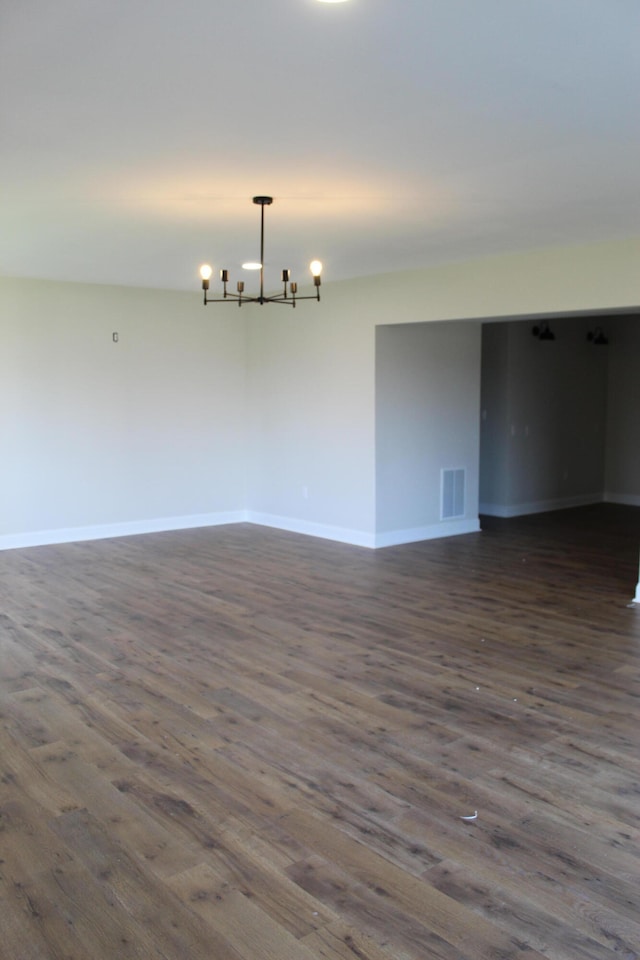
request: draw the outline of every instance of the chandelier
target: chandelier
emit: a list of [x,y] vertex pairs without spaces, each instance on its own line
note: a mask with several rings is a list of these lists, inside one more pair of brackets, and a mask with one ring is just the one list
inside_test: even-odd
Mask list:
[[213,270],[209,264],[203,264],[200,268],[205,305],[212,302],[236,302],[240,306],[245,303],[283,303],[295,307],[297,300],[314,299],[320,301],[320,291],[322,264],[317,260],[311,261],[310,268],[316,290],[314,295],[297,296],[297,282],[290,280],[290,269],[282,269],[281,280],[284,288],[280,293],[270,296],[264,295],[264,207],[272,204],[273,198],[269,196],[254,196],[253,203],[259,205],[261,209],[260,242],[260,261],[242,264],[245,269],[260,270],[260,287],[258,296],[251,296],[244,293],[244,281],[237,281],[237,292],[229,292],[227,286],[229,279],[229,270],[220,269],[220,277],[223,287],[222,297],[208,297],[209,283]]

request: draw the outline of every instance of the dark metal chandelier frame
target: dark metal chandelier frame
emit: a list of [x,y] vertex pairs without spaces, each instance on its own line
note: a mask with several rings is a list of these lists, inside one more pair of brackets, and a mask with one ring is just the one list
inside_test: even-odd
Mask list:
[[208,297],[209,283],[213,268],[205,264],[200,269],[204,294],[204,305],[215,302],[237,302],[238,306],[248,303],[280,303],[295,307],[298,300],[305,300],[309,299],[320,300],[320,292],[322,264],[318,261],[312,261],[311,270],[315,287],[315,294],[298,296],[296,282],[290,279],[290,269],[282,269],[281,279],[283,284],[283,291],[277,295],[266,296],[264,292],[264,207],[272,204],[273,198],[269,196],[253,196],[253,203],[260,206],[261,210],[260,235],[260,291],[258,296],[249,296],[244,293],[244,281],[237,281],[237,292],[228,292],[229,273],[227,269],[220,269],[220,279],[223,285],[223,297]]

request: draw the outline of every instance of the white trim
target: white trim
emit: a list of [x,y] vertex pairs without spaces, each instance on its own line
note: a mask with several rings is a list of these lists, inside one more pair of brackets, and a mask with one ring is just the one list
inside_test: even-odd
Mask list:
[[640,560],[639,562],[639,572],[638,574],[639,578],[637,583],[636,588],[635,596],[631,602],[631,605],[636,604],[640,605]]
[[248,516],[248,522],[301,534],[308,535],[372,549],[481,531],[479,519],[443,522],[424,527],[392,531],[380,534],[371,534],[356,530],[319,524],[286,517],[250,512]]
[[161,518],[87,527],[64,528],[0,536],[0,551],[12,549],[86,541],[177,530],[246,522],[301,534],[372,549],[471,533],[480,531],[479,520],[454,520],[417,528],[406,529],[377,534],[346,528],[310,522],[288,517],[244,511],[231,511],[221,513]]
[[392,546],[465,534],[480,532],[480,521],[476,518],[472,520],[453,520],[422,527],[387,532],[375,535],[375,544],[376,548]]
[[236,523],[247,521],[247,511],[231,511],[220,513],[159,518],[94,526],[56,529],[0,536],[0,551],[10,549],[112,538],[133,535]]
[[249,512],[247,516],[248,522],[258,525],[276,528],[282,530],[363,547],[372,548],[376,546],[374,535],[362,531],[310,522],[293,518],[260,513]]
[[640,506],[640,495],[628,494],[618,494],[605,492],[604,497],[604,501],[610,503],[633,506]]
[[511,506],[500,504],[479,503],[479,514],[504,518],[509,518],[526,515],[553,511],[594,504],[603,502],[603,494],[590,494],[565,498],[561,498],[518,504]]

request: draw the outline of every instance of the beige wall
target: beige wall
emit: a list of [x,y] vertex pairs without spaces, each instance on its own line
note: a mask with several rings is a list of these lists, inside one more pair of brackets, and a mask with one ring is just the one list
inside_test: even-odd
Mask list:
[[[200,295],[5,279],[0,284],[0,315],[5,373],[0,384],[0,461],[0,544],[9,545],[65,534],[117,531],[128,523],[132,530],[250,515],[262,521],[374,546],[376,533],[375,374],[375,328],[380,325],[639,307],[640,240],[514,255],[322,286],[322,304],[302,303],[294,311],[284,307],[201,307]],[[121,334],[118,345],[111,342],[114,329]]]
[[586,246],[550,248],[528,253],[506,255],[437,267],[432,269],[379,276],[368,281],[353,281],[338,285],[367,291],[375,323],[399,323],[476,318],[489,319],[600,310],[636,309],[640,308],[640,238]]
[[245,331],[242,317],[204,312],[198,296],[123,288],[4,279],[0,283],[3,374],[0,380],[0,544],[6,546],[104,535],[201,521],[213,514],[235,514],[245,506]]

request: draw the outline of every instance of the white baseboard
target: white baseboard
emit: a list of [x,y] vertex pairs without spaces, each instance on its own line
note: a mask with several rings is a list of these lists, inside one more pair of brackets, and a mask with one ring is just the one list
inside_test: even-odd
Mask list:
[[308,522],[286,517],[249,512],[248,522],[297,533],[368,548],[378,548],[475,532],[480,530],[479,519],[471,520],[449,521],[423,527],[392,531],[381,534],[371,534],[356,530]]
[[[14,534],[0,535],[0,551],[27,547],[102,539],[167,531],[247,522],[372,549],[478,532],[481,526],[477,518],[443,522],[421,527],[397,530],[376,534],[354,529],[316,523],[288,517],[241,510],[206,514],[159,518],[83,527],[63,528]],[[480,504],[479,514],[506,518],[603,502],[602,494],[507,506],[496,504]],[[607,494],[605,499],[609,502],[640,505],[640,497]]]
[[603,494],[605,502],[623,505],[634,506],[640,506],[640,495],[628,494],[622,494],[608,493]]
[[479,519],[444,522],[423,527],[399,530],[376,534],[353,529],[315,523],[293,518],[247,511],[233,511],[218,513],[161,518],[84,527],[63,528],[0,536],[0,551],[29,547],[95,540],[168,531],[246,522],[372,549],[475,532],[480,530]]
[[510,505],[483,503],[479,503],[479,514],[484,515],[507,518],[566,509],[604,502],[602,493],[577,496]]
[[363,531],[310,522],[294,518],[254,512],[247,513],[247,521],[254,524],[335,541],[368,548],[372,548],[376,546],[374,535]]
[[466,534],[480,531],[480,524],[478,518],[471,520],[446,521],[422,527],[399,530],[377,534],[375,538],[375,546],[379,548]]
[[209,514],[168,517],[93,526],[56,529],[0,536],[0,550],[111,538],[126,536],[235,523],[247,521],[247,511],[230,511]]

